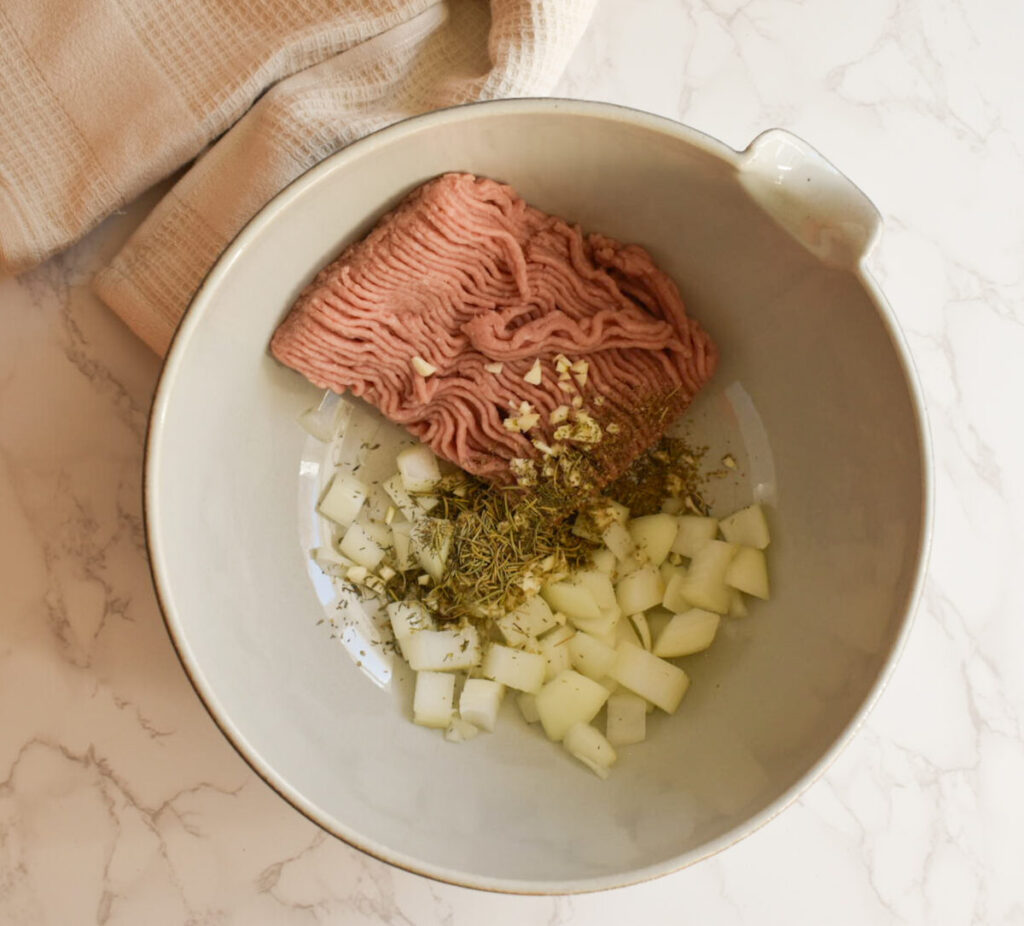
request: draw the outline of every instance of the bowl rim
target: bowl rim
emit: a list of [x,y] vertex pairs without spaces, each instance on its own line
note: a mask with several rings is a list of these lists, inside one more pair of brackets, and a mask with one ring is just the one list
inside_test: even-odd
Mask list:
[[170,579],[162,559],[159,542],[159,493],[162,428],[183,354],[202,317],[202,310],[241,252],[296,198],[351,160],[423,129],[494,115],[563,113],[647,128],[697,148],[739,169],[743,154],[710,135],[672,119],[618,104],[552,97],[524,98],[471,102],[412,116],[370,133],[320,161],[286,186],[253,216],[224,249],[210,269],[176,327],[164,359],[148,417],[143,470],[143,515],[151,580],[162,619],[185,675],[209,716],[241,758],[262,781],[316,826],[356,849],[399,869],[460,887],[509,894],[539,896],[584,893],[631,886],[685,869],[726,849],[761,829],[806,792],[827,770],[854,737],[881,696],[906,645],[922,595],[931,547],[934,511],[934,466],[928,420],[921,386],[907,341],[885,296],[864,265],[870,246],[850,270],[865,290],[887,332],[902,373],[915,420],[921,465],[921,518],[915,568],[900,627],[866,697],[822,755],[796,782],[763,809],[706,844],[651,865],[596,877],[557,882],[479,876],[437,865],[379,844],[361,834],[325,820],[320,809],[276,775],[227,715],[191,654],[170,601]]

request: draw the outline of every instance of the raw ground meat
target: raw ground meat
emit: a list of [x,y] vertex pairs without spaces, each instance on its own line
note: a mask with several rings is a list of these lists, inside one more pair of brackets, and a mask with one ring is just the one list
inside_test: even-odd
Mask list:
[[[643,248],[582,230],[528,205],[507,184],[452,172],[417,188],[364,239],[349,247],[305,288],[271,340],[272,355],[319,386],[360,396],[429,445],[440,456],[495,484],[511,483],[510,461],[546,458],[543,446],[558,443],[549,415],[581,393],[583,407],[603,428],[597,444],[567,442],[588,465],[584,488],[598,488],[612,480],[683,411],[714,372],[718,351],[706,332],[687,314],[676,286]],[[554,361],[559,354],[588,363],[585,385],[559,377]],[[527,434],[505,427],[525,400],[541,418]],[[426,377],[414,369],[414,356],[429,362],[437,371]],[[542,381],[533,385],[523,379],[539,357]],[[503,363],[500,373],[487,372],[485,364]]]

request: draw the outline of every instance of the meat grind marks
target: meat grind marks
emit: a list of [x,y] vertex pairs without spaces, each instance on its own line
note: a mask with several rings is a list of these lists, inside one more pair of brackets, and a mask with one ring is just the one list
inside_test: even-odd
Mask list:
[[[272,355],[319,386],[360,396],[463,470],[499,485],[515,482],[512,461],[541,460],[547,448],[565,436],[566,407],[593,417],[603,439],[589,450],[595,459],[585,489],[596,490],[616,478],[689,404],[714,371],[719,353],[707,333],[686,312],[677,287],[643,248],[591,233],[528,205],[509,185],[463,173],[448,173],[421,186],[320,273],[302,293],[272,339]],[[519,430],[509,418],[529,409],[531,428]]]

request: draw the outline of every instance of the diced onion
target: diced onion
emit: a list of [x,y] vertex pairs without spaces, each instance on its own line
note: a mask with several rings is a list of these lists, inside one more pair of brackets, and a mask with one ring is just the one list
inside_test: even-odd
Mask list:
[[489,646],[482,663],[481,670],[484,676],[513,689],[535,693],[540,690],[544,682],[545,668],[545,660],[542,655],[531,653],[494,643]]
[[353,523],[347,529],[339,545],[339,551],[358,565],[362,566],[371,571],[375,569],[384,558],[385,551],[373,538],[364,526],[359,523]]
[[424,629],[411,633],[401,642],[402,652],[411,668],[417,671],[438,671],[447,672],[473,668],[481,662],[481,646],[478,632],[474,626],[469,625],[459,629],[433,630]]
[[621,579],[615,587],[617,601],[622,613],[628,616],[644,611],[661,603],[665,590],[662,578],[658,570],[653,566],[644,566]]
[[567,626],[560,626],[545,634],[538,642],[539,651],[545,661],[545,681],[549,681],[561,672],[571,667],[571,659],[568,644],[576,633],[574,628]]
[[586,723],[578,723],[571,726],[564,736],[563,744],[567,751],[583,763],[603,779],[608,777],[610,766],[615,763],[617,756],[611,743],[595,728]]
[[568,644],[571,667],[591,679],[598,681],[607,675],[616,658],[616,650],[611,646],[584,632],[579,632],[572,637]]
[[537,693],[536,705],[541,723],[548,737],[556,742],[562,740],[569,729],[576,723],[589,723],[597,714],[610,694],[602,685],[570,669],[561,672]]
[[642,697],[628,691],[617,691],[609,696],[606,708],[606,738],[612,746],[630,745],[644,741],[646,737],[646,725],[647,703]]
[[695,556],[705,544],[714,539],[718,530],[718,521],[713,518],[694,515],[682,515],[677,518],[678,526],[676,536],[671,547],[671,551],[688,557]]
[[442,729],[447,728],[452,719],[455,684],[455,676],[449,673],[424,671],[417,672],[413,706],[414,722],[420,725]]
[[762,550],[770,544],[770,538],[768,526],[762,507],[757,503],[735,512],[731,515],[721,520],[719,527],[726,541],[742,546],[747,546]]
[[666,624],[654,645],[653,652],[656,656],[664,658],[676,658],[692,654],[707,649],[713,641],[719,625],[720,619],[719,615],[713,612],[701,609],[692,609],[675,616]]
[[428,492],[434,488],[440,480],[441,476],[436,457],[426,445],[418,444],[398,453],[396,460],[405,490],[410,493],[421,493]]
[[633,519],[629,524],[628,529],[635,546],[645,557],[648,562],[655,566],[660,565],[667,557],[678,533],[678,519],[669,514],[659,513]]
[[538,595],[529,599],[520,607],[498,619],[495,623],[508,644],[514,646],[522,646],[531,638],[536,638],[557,625],[558,621],[545,599]]
[[471,678],[466,681],[459,699],[459,712],[462,719],[487,732],[493,732],[505,689],[503,685],[495,681],[482,678]]
[[724,580],[727,585],[746,593],[762,599],[769,599],[769,586],[767,568],[763,551],[752,547],[740,547],[726,569]]
[[683,670],[631,643],[623,642],[618,645],[616,661],[609,674],[622,685],[669,713],[675,713],[689,685],[689,678]]
[[515,696],[516,703],[525,721],[530,724],[539,722],[540,717],[536,705],[536,695],[526,692],[520,692]]
[[368,491],[366,485],[354,475],[339,472],[334,477],[318,508],[320,513],[341,526],[347,527],[355,520],[366,499]]
[[571,619],[582,619],[586,620],[599,619],[601,615],[601,610],[590,591],[582,585],[568,581],[559,581],[545,584],[541,590],[541,594],[553,610],[563,613]]

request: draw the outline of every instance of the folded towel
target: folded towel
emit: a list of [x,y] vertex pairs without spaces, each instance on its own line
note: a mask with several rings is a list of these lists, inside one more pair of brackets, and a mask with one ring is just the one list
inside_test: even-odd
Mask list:
[[424,111],[474,100],[547,94],[552,90],[587,24],[594,0],[399,0],[5,0],[0,6],[0,269],[22,270],[61,250],[153,184],[193,162],[95,281],[97,292],[153,350],[163,354],[190,299],[220,253],[256,211],[293,179],[334,151],[384,125]]

